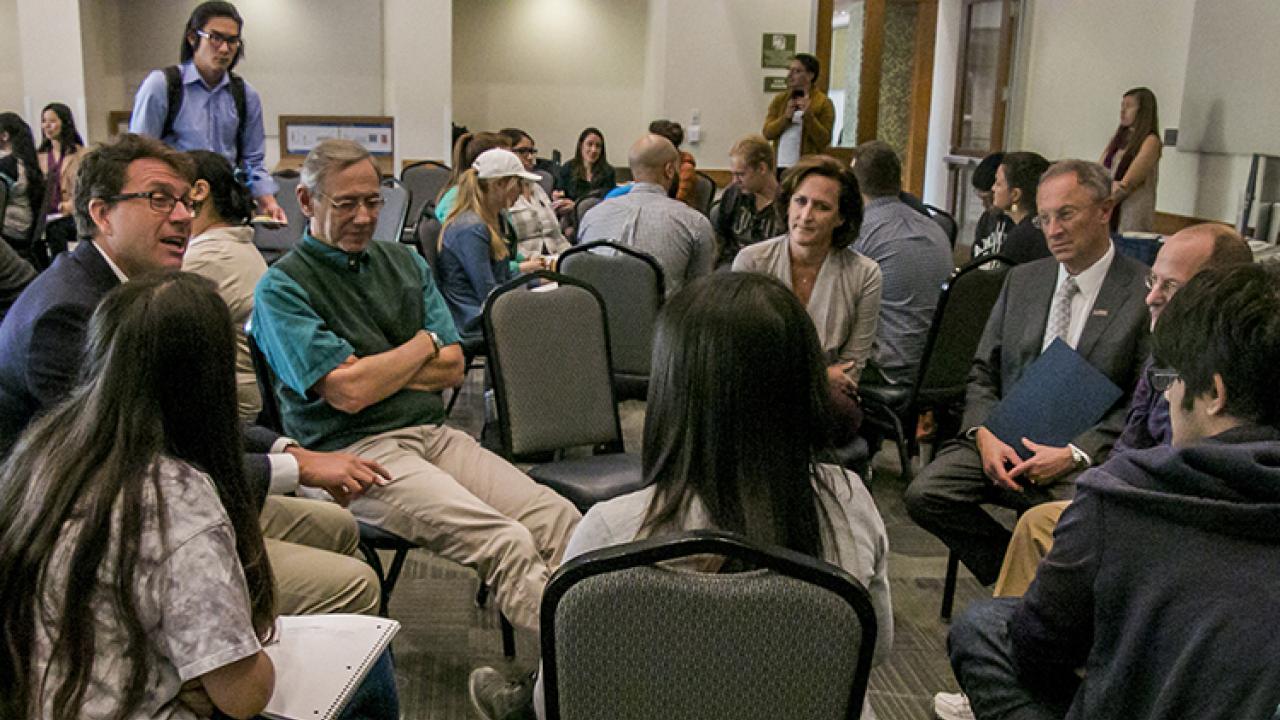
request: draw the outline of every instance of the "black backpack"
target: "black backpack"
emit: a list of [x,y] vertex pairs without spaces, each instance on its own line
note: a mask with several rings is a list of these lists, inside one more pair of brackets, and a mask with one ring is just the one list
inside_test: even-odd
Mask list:
[[[164,68],[167,90],[167,112],[161,134],[162,138],[172,134],[175,122],[183,101],[182,74],[179,66],[174,65]],[[229,89],[234,100],[237,116],[236,143],[236,158],[234,164],[237,168],[241,165],[244,153],[244,137],[247,113],[247,108],[244,79],[229,71]]]

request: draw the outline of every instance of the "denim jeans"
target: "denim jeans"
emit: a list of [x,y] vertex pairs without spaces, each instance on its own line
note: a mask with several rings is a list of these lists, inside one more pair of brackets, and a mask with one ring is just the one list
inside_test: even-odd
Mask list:
[[967,697],[977,720],[1060,720],[1065,717],[1070,703],[1053,702],[1036,693],[1021,682],[1013,662],[1008,623],[1021,598],[996,598],[972,603],[952,625],[948,638],[948,651],[954,674]]

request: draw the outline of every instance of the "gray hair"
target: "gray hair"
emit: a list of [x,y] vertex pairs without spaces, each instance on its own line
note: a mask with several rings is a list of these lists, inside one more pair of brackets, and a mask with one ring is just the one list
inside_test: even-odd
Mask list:
[[1041,185],[1049,179],[1066,174],[1074,174],[1079,185],[1083,186],[1090,194],[1095,202],[1101,202],[1107,200],[1111,195],[1112,180],[1108,171],[1101,165],[1095,162],[1076,159],[1067,159],[1055,162],[1041,175],[1040,180]]
[[341,171],[359,162],[367,160],[381,179],[381,174],[371,154],[362,146],[354,141],[343,139],[326,139],[317,144],[308,154],[301,167],[299,184],[311,190],[323,192],[324,183],[328,176],[336,171]]

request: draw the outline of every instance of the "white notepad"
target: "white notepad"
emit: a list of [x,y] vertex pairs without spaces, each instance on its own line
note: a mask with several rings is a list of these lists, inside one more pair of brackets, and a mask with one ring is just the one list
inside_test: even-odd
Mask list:
[[385,618],[350,614],[328,614],[301,616],[282,616],[277,619],[275,640],[263,648],[275,666],[275,685],[273,694],[263,713],[267,717],[282,720],[329,720],[337,716],[400,628],[398,621]]

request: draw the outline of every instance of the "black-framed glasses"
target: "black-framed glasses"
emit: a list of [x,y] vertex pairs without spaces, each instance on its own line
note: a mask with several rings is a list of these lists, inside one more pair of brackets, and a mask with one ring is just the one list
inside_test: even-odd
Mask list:
[[530,147],[528,148],[516,148],[512,150],[512,152],[521,155],[529,155],[536,156],[538,151],[536,147]]
[[1181,283],[1175,280],[1169,279],[1160,279],[1153,273],[1149,273],[1145,279],[1145,285],[1148,290],[1153,290],[1158,288],[1161,292],[1167,295],[1174,293],[1180,288]]
[[232,49],[238,48],[242,45],[243,41],[242,37],[238,35],[234,36],[227,36],[215,31],[196,30],[195,34],[200,37],[207,39],[216,46],[225,46]]
[[380,194],[354,198],[343,198],[337,199],[317,192],[337,212],[345,214],[354,213],[359,206],[363,206],[370,214],[376,213],[385,205],[385,200]]
[[1167,391],[1176,380],[1180,379],[1180,374],[1177,370],[1153,368],[1148,371],[1148,381],[1153,390],[1160,393]]
[[178,198],[164,191],[146,191],[132,193],[120,194],[103,198],[107,202],[117,202],[136,199],[147,199],[151,209],[159,213],[168,214],[172,212],[177,204],[181,203],[189,213],[193,212],[194,202],[189,196]]

